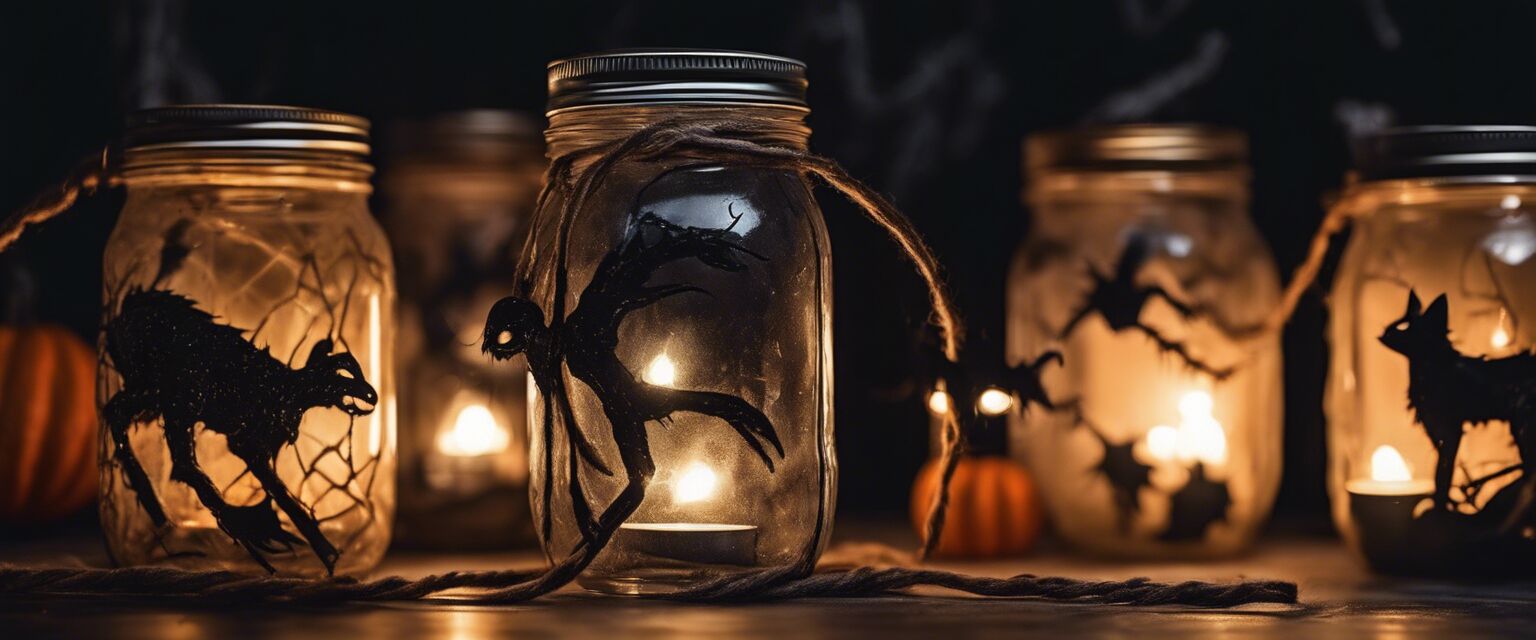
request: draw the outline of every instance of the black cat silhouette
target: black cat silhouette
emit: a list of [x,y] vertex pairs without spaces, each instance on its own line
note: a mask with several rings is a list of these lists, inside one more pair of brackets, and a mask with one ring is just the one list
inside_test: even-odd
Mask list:
[[[574,514],[585,545],[598,546],[637,508],[655,471],[645,425],[650,421],[663,422],[679,411],[716,417],[731,426],[771,471],[775,466],[769,447],[781,458],[785,452],[773,425],[763,413],[739,397],[717,392],[684,390],[651,384],[637,378],[616,355],[620,326],[628,314],[675,295],[708,292],[698,287],[680,284],[648,285],[651,276],[664,265],[690,259],[726,272],[742,272],[748,269],[741,256],[767,260],[734,242],[732,229],[705,229],[678,226],[648,212],[633,218],[626,237],[603,257],[571,313],[545,326],[544,313],[535,302],[512,295],[497,302],[488,314],[481,348],[499,361],[525,352],[536,385],[543,392],[545,473],[543,531],[547,540],[550,532],[553,465],[551,448],[555,402],[562,415],[570,453],[570,489]],[[587,385],[601,403],[626,474],[626,485],[596,520],[579,481],[579,458],[606,476],[613,474],[580,432],[562,378],[562,366]]]
[[[1466,425],[1506,420],[1521,457],[1522,474],[1529,488],[1536,475],[1536,400],[1536,354],[1524,353],[1498,359],[1462,355],[1449,340],[1448,303],[1444,293],[1436,298],[1424,309],[1415,291],[1410,290],[1405,315],[1388,325],[1378,340],[1390,349],[1406,357],[1409,363],[1408,402],[1417,422],[1423,427],[1437,451],[1434,501],[1439,508],[1451,509],[1450,495],[1456,459]],[[1524,504],[1529,507],[1529,490]]]
[[[161,289],[133,289],[126,294],[117,313],[105,326],[106,351],[114,368],[122,376],[122,388],[106,402],[103,413],[115,445],[114,454],[138,500],[158,528],[168,521],[151,482],[129,444],[128,431],[132,424],[160,419],[172,463],[171,478],[192,488],[222,530],[271,573],[276,571],[263,554],[287,550],[305,541],[330,573],[340,554],[324,535],[311,511],[298,500],[278,476],[274,466],[279,450],[296,442],[302,417],[311,408],[334,407],[354,416],[370,414],[379,396],[366,380],[356,359],[348,353],[332,353],[334,346],[329,338],[315,343],[302,369],[293,369],[244,337],[241,329],[221,323],[186,297]],[[194,427],[198,424],[225,436],[229,451],[243,461],[266,495],[260,503],[247,506],[230,506],[197,461]],[[303,541],[284,530],[273,507],[274,501],[303,536]]]
[[1180,317],[1189,320],[1205,316],[1203,312],[1175,297],[1157,285],[1139,285],[1136,280],[1141,268],[1150,257],[1151,251],[1150,241],[1143,239],[1132,239],[1119,256],[1112,276],[1102,274],[1090,264],[1088,271],[1095,285],[1088,295],[1085,303],[1057,333],[1058,339],[1066,339],[1081,322],[1097,312],[1115,333],[1130,330],[1138,331],[1147,337],[1162,351],[1173,355],[1191,369],[1208,375],[1222,381],[1234,372],[1234,368],[1219,368],[1194,357],[1185,344],[1164,337],[1159,331],[1141,322],[1140,316],[1147,303],[1155,297],[1164,300]]

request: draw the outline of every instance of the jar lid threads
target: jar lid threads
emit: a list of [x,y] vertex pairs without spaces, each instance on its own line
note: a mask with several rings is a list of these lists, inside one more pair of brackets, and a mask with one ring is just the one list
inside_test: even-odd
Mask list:
[[698,49],[648,48],[615,50],[557,60],[548,64],[548,93],[547,114],[575,108],[615,105],[667,104],[705,104],[764,105],[807,109],[805,64],[792,58],[742,51]]

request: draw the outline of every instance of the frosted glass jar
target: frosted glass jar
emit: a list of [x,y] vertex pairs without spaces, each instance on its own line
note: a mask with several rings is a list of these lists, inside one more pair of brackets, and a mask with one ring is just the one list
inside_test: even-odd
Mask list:
[[1011,363],[1034,363],[1047,351],[1059,351],[1064,364],[1039,369],[1055,409],[1035,405],[1014,417],[1013,444],[1035,474],[1055,529],[1072,545],[1101,555],[1160,559],[1213,557],[1232,553],[1246,546],[1269,513],[1280,480],[1282,433],[1281,366],[1278,335],[1264,335],[1256,329],[1279,299],[1275,266],[1247,216],[1246,140],[1236,131],[1196,125],[1126,125],[1044,133],[1027,140],[1028,201],[1034,215],[1033,227],[1012,265],[1008,287],[1008,355]]

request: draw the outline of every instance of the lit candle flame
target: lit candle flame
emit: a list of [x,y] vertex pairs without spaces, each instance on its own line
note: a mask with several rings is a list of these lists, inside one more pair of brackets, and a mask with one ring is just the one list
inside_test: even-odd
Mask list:
[[1389,445],[1381,445],[1375,449],[1371,457],[1371,479],[1378,481],[1404,482],[1412,480],[1412,475],[1404,458],[1395,448]]
[[672,386],[676,380],[676,366],[666,353],[662,353],[655,357],[648,365],[642,377],[647,383],[659,386]]
[[928,397],[927,404],[929,411],[934,414],[942,416],[949,413],[951,406],[951,400],[949,394],[942,390],[934,390]]
[[1511,342],[1511,337],[1505,325],[1507,314],[1505,310],[1501,309],[1498,322],[1490,338],[1490,344],[1495,349],[1502,349],[1508,346]]
[[470,404],[463,407],[457,415],[452,428],[439,433],[436,444],[439,451],[448,456],[467,457],[489,455],[506,451],[511,443],[510,434],[498,424],[490,410],[482,404]]
[[1196,390],[1186,393],[1178,400],[1178,408],[1181,418],[1178,428],[1160,424],[1147,432],[1147,452],[1155,458],[1164,461],[1178,460],[1184,463],[1200,462],[1209,465],[1224,464],[1227,459],[1227,443],[1224,430],[1219,422],[1213,416],[1214,400],[1208,392]]
[[709,466],[701,462],[693,462],[688,467],[675,481],[673,487],[673,498],[675,503],[681,504],[701,501],[712,497],[716,490],[718,479],[716,475]]
[[1008,412],[1013,406],[1013,397],[1008,393],[996,387],[988,387],[977,398],[977,408],[982,414],[990,416],[997,416]]

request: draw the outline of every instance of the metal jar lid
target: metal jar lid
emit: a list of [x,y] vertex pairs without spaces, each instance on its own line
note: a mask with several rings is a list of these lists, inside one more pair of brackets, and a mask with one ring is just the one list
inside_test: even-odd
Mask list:
[[682,104],[772,105],[806,109],[805,63],[790,58],[742,51],[692,49],[626,49],[578,56],[551,62],[548,67],[548,114],[575,108],[611,105]]
[[384,129],[380,144],[381,154],[394,163],[465,163],[481,165],[513,165],[531,162],[542,169],[544,162],[543,118],[520,112],[488,109],[474,109],[441,113],[429,117],[396,121]]
[[1416,178],[1494,176],[1536,176],[1536,127],[1508,125],[1472,125],[1468,126],[1424,126],[1392,128],[1357,138],[1353,144],[1355,177],[1362,181]]
[[123,150],[129,153],[162,150],[324,151],[364,157],[370,152],[369,121],[359,116],[312,108],[272,105],[203,104],[169,106],[136,111],[127,116],[122,141]]
[[1026,139],[1024,152],[1027,172],[1060,170],[1071,171],[1206,170],[1239,168],[1246,162],[1248,150],[1246,136],[1238,130],[1206,124],[1126,124],[1097,126],[1047,131],[1031,135]]

